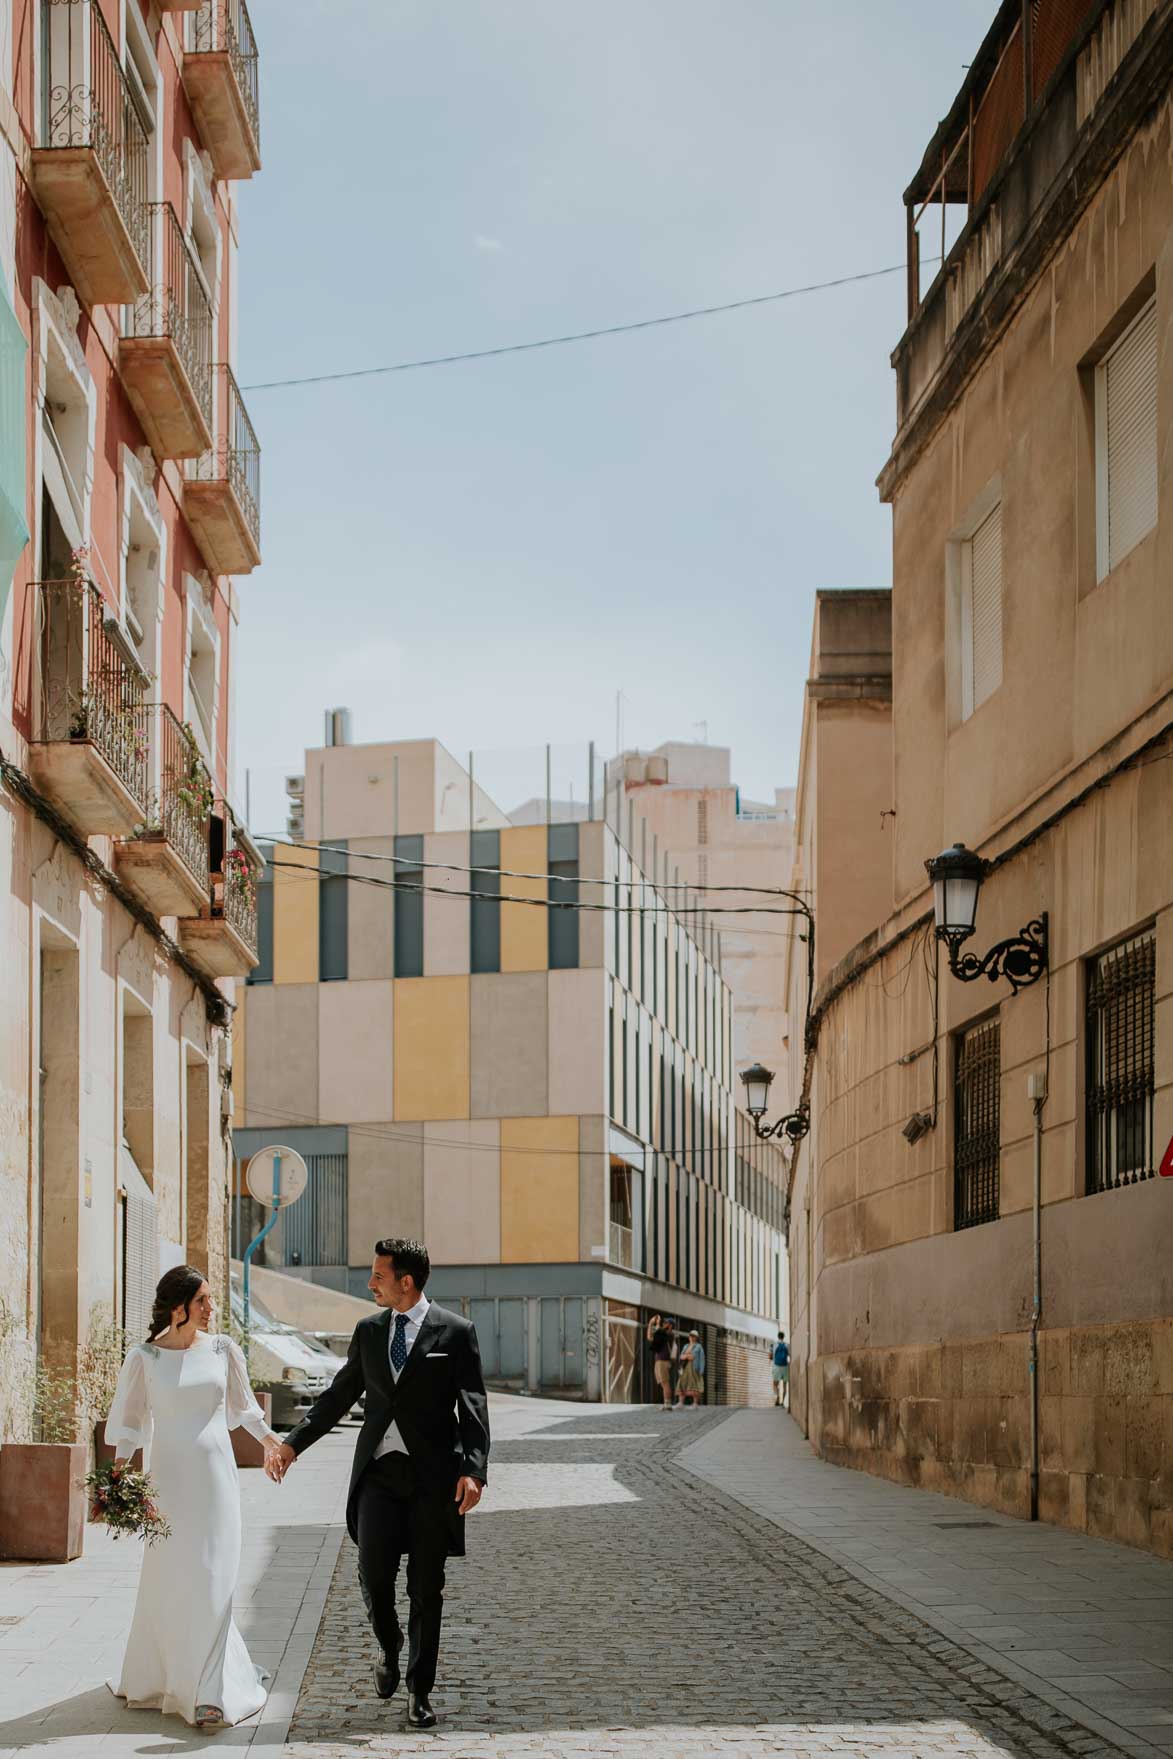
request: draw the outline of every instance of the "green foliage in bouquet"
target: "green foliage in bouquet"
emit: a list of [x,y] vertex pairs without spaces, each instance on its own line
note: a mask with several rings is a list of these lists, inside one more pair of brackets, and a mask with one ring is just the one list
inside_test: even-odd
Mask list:
[[92,1518],[105,1524],[116,1539],[127,1534],[144,1538],[148,1544],[170,1537],[171,1528],[159,1511],[155,1498],[155,1488],[151,1475],[133,1467],[128,1461],[115,1461],[97,1467],[84,1480],[92,1498]]

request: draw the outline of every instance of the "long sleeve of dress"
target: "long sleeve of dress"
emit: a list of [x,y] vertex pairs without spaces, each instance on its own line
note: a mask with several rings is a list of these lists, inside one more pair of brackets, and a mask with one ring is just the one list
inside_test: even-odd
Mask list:
[[124,1360],[109,1413],[105,1423],[106,1444],[115,1446],[117,1460],[129,1459],[137,1449],[149,1447],[152,1427],[150,1400],[144,1352],[135,1345],[128,1352]]
[[279,1440],[267,1424],[249,1383],[247,1363],[243,1352],[233,1339],[225,1339],[227,1346],[227,1363],[226,1417],[228,1428],[242,1427],[258,1441]]

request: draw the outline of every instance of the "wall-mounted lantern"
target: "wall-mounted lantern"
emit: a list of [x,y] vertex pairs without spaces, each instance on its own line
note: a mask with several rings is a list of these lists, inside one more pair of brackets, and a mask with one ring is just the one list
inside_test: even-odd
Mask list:
[[960,842],[925,863],[934,888],[935,934],[947,946],[950,970],[960,981],[971,981],[984,975],[994,982],[1004,976],[1015,992],[1034,983],[1048,967],[1048,919],[1046,913],[1026,924],[1017,935],[995,944],[984,956],[961,952],[962,945],[975,931],[978,897],[989,863]]
[[809,1109],[805,1101],[793,1112],[764,1127],[760,1121],[766,1112],[770,1086],[775,1074],[758,1062],[740,1073],[746,1092],[746,1108],[753,1121],[756,1134],[762,1141],[785,1135],[792,1143],[796,1143],[808,1134],[810,1126]]

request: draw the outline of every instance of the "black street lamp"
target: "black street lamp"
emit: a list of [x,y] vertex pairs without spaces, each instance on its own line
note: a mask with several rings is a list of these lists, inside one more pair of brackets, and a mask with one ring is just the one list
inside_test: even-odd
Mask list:
[[805,1101],[793,1112],[764,1127],[760,1121],[767,1109],[769,1089],[775,1074],[758,1062],[740,1073],[746,1090],[746,1108],[753,1121],[756,1135],[763,1141],[784,1135],[795,1144],[808,1134],[810,1126],[809,1109]]
[[993,982],[1004,976],[1015,992],[1036,982],[1048,966],[1048,920],[1046,912],[1023,927],[1018,935],[994,944],[984,956],[961,952],[962,944],[974,934],[978,897],[989,863],[960,842],[924,864],[933,883],[936,938],[947,945],[950,971],[961,981],[971,981],[984,975]]

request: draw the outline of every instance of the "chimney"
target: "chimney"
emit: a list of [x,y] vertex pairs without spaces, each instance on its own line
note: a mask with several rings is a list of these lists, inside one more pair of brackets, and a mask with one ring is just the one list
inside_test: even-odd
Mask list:
[[346,746],[352,742],[352,717],[350,709],[345,707],[339,707],[325,711],[325,747]]

